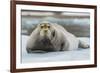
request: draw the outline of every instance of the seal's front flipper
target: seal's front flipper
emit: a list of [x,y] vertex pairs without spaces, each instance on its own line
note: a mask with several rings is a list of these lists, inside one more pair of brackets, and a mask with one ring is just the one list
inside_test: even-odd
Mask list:
[[87,43],[81,40],[79,40],[79,48],[84,48],[85,49],[90,47],[91,46]]

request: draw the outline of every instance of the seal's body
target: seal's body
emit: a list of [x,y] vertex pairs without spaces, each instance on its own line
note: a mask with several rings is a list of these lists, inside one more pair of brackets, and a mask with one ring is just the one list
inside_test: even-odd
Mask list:
[[28,53],[39,52],[47,52],[62,51],[74,50],[78,49],[79,43],[82,47],[86,48],[90,47],[86,44],[84,43],[80,43],[82,42],[78,40],[74,35],[70,33],[66,30],[60,25],[52,23],[46,22],[42,22],[38,25],[37,26],[35,30],[34,29],[28,40],[27,44],[27,48],[26,48]]

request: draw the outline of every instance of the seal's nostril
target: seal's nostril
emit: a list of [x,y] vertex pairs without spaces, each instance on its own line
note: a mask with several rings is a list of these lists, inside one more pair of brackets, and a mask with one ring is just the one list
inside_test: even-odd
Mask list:
[[47,31],[48,30],[44,30],[45,34]]

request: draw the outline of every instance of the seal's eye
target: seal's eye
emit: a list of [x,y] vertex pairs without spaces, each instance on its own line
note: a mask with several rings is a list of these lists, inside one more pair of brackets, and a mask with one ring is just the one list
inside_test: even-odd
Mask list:
[[47,27],[50,28],[50,26]]
[[40,27],[43,28],[43,26]]

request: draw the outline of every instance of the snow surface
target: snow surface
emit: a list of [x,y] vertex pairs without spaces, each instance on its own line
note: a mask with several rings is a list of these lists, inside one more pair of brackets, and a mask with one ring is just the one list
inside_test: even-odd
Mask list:
[[[22,36],[22,47],[21,51],[22,49],[21,55],[22,59],[21,57],[22,61],[21,59],[22,63],[38,62],[48,62],[63,61],[70,61],[79,60],[77,61],[82,60],[86,60],[90,59],[90,49],[88,48],[89,49],[85,49],[79,48],[78,50],[70,51],[56,52],[42,53],[36,53],[28,54],[26,51],[26,46],[27,40],[29,36],[23,35]],[[77,38],[83,40],[84,42],[89,43],[89,38],[85,37],[80,37],[82,38]]]

